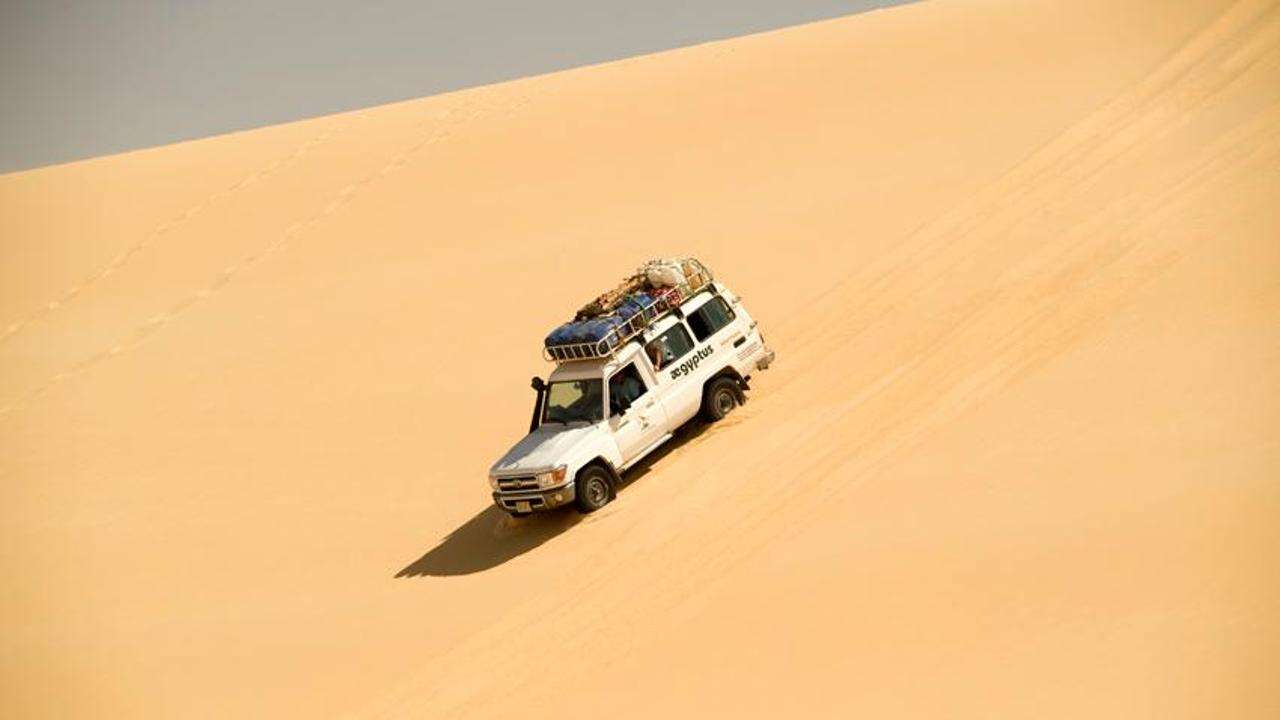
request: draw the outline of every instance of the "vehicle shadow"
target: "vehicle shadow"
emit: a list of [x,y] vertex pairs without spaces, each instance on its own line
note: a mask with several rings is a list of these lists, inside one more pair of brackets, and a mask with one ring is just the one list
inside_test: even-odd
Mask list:
[[[578,524],[584,517],[571,507],[518,519],[513,518],[495,506],[490,505],[450,533],[438,544],[419,558],[396,573],[395,578],[429,576],[440,577],[469,575],[493,568],[534,549]],[[679,430],[671,440],[638,463],[626,473],[619,488],[620,493],[652,470],[655,464],[707,431],[707,425],[696,421]]]
[[472,574],[498,566],[535,548],[567,530],[581,520],[581,516],[572,509],[537,514],[516,520],[494,505],[490,505],[453,531],[431,550],[398,572],[394,577],[455,576]]

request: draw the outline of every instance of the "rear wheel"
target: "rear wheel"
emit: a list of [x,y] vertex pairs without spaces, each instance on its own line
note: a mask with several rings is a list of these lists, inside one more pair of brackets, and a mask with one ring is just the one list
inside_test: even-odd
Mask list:
[[580,472],[576,480],[576,504],[581,513],[590,513],[596,511],[608,503],[612,497],[611,477],[607,471],[598,465],[590,465]]
[[722,377],[712,382],[705,391],[702,412],[704,419],[710,422],[721,420],[737,407],[740,390],[737,384],[732,378]]

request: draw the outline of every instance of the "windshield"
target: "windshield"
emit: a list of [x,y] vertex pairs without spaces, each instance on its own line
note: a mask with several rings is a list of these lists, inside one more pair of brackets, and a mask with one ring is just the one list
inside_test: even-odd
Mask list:
[[577,421],[596,422],[603,419],[603,404],[602,381],[598,379],[555,381],[549,384],[542,418],[543,422],[556,422],[565,423]]

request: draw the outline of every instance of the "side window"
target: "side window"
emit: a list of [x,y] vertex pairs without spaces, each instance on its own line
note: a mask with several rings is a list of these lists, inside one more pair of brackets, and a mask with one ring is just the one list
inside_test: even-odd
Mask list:
[[609,393],[610,415],[622,415],[628,408],[647,392],[647,388],[634,362],[629,364],[610,377],[609,384]]
[[646,352],[655,369],[661,370],[680,358],[693,348],[693,342],[683,325],[678,323],[650,342],[645,347]]
[[688,322],[697,340],[702,342],[735,319],[735,314],[726,301],[721,297],[717,296],[706,303],[688,316]]

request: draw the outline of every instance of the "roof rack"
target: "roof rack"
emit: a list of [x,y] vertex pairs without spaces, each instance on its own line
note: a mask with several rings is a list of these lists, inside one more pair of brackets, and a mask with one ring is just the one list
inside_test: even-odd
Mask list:
[[615,352],[641,333],[646,328],[667,315],[682,302],[682,294],[678,288],[670,287],[651,297],[650,302],[634,315],[611,329],[598,340],[585,342],[552,345],[543,348],[543,355],[546,360],[559,363],[607,358],[612,356]]
[[[654,323],[669,314],[687,300],[709,288],[715,291],[714,278],[710,270],[694,257],[668,260],[664,262],[678,264],[683,277],[677,284],[649,290],[646,303],[641,304],[634,314],[624,318],[616,312],[607,312],[595,318],[615,324],[597,340],[544,345],[543,356],[546,360],[561,363],[608,358]],[[597,302],[613,295],[615,299],[625,293],[625,284],[605,294]],[[643,267],[630,280],[645,276],[646,268],[663,261],[652,261]],[[604,302],[605,307],[610,307],[612,303]],[[627,293],[634,298],[637,293]]]

